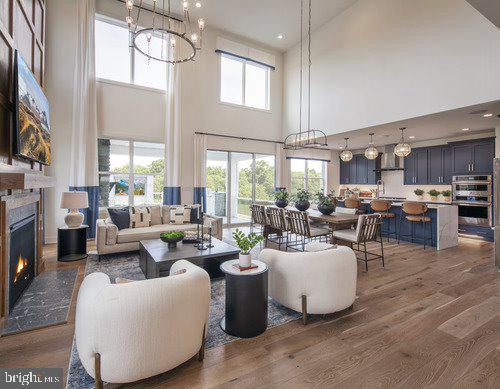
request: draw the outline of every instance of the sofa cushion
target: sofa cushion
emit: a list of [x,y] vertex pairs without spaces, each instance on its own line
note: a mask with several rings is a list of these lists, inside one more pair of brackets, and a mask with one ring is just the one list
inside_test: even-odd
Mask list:
[[137,242],[141,240],[155,239],[159,238],[161,233],[165,232],[176,231],[181,231],[196,230],[197,226],[196,224],[186,224],[179,225],[171,224],[164,224],[148,227],[130,228],[121,230],[118,232],[117,243],[122,243]]
[[161,207],[160,205],[156,205],[154,206],[148,206],[151,216],[151,225],[158,225],[162,224],[162,220]]
[[105,221],[106,229],[106,244],[108,245],[112,245],[116,244],[117,240],[118,229],[116,225],[112,222],[111,218],[107,218]]
[[108,212],[113,224],[115,224],[119,230],[125,229],[130,227],[130,214],[129,207],[126,207],[122,208],[108,208]]
[[149,208],[145,207],[131,207],[130,224],[130,228],[149,227],[151,224],[151,213],[149,212]]
[[163,205],[161,208],[162,223],[160,224],[169,224],[170,222],[170,210],[172,206],[168,205]]
[[191,215],[191,207],[187,206],[179,206],[175,207],[171,207],[170,212],[170,222],[174,224],[178,225],[191,222],[190,221]]

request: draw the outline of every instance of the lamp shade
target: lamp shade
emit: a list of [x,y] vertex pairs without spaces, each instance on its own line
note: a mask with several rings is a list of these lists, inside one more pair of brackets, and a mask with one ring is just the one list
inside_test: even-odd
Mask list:
[[88,198],[88,193],[81,191],[76,191],[72,192],[62,192],[61,203],[60,208],[67,209],[80,209],[89,207]]

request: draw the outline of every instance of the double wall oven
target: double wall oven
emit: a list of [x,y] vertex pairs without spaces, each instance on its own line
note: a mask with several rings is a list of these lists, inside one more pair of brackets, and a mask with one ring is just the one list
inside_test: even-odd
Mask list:
[[453,176],[452,181],[453,204],[458,206],[459,218],[459,224],[476,225],[490,227],[492,226],[492,179],[491,175],[466,175],[462,176]]

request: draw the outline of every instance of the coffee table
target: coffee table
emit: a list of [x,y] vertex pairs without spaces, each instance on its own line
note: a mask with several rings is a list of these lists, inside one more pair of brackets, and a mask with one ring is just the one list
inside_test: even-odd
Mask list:
[[198,250],[193,243],[186,243],[178,242],[176,249],[169,249],[167,244],[158,239],[140,241],[140,249],[139,265],[144,274],[147,279],[168,276],[171,267],[173,263],[179,260],[184,259],[205,269],[209,274],[212,279],[224,276],[219,267],[221,263],[230,259],[237,259],[240,251],[237,247],[234,247],[216,238],[212,238],[212,243],[214,247],[204,250]]

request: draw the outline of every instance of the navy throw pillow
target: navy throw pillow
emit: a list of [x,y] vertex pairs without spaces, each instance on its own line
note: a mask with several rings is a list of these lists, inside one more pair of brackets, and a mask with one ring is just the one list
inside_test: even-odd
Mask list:
[[127,207],[123,208],[108,208],[108,212],[111,219],[113,223],[117,226],[118,230],[120,230],[131,227],[130,226],[130,214],[129,209],[130,208]]

